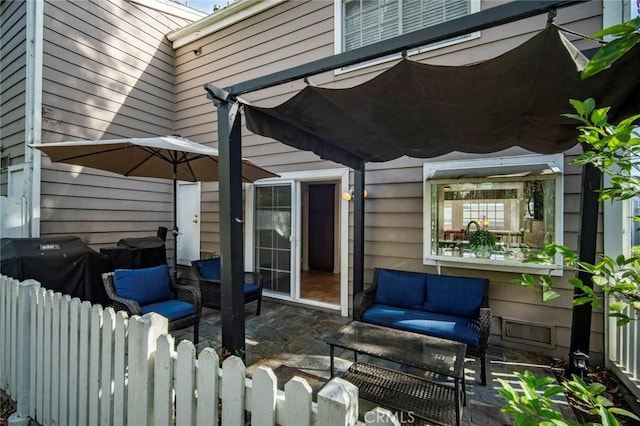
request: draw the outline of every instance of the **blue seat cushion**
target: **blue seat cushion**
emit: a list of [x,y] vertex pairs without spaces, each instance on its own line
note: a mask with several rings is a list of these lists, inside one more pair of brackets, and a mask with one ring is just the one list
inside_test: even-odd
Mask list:
[[196,264],[198,268],[200,273],[205,279],[214,280],[221,280],[221,262],[220,258],[213,258],[215,259],[210,259],[199,261]]
[[245,283],[244,286],[244,293],[245,297],[248,296],[257,296],[260,292],[260,286],[257,284]]
[[424,303],[425,297],[425,274],[403,271],[398,271],[383,269],[379,269],[377,277],[377,288],[375,298],[375,303],[415,309],[420,309]]
[[480,306],[482,305],[487,288],[487,280],[483,278],[473,278],[446,276],[442,275],[428,274],[426,281],[426,299],[422,308],[423,310],[440,314],[465,317],[466,318],[477,318]]
[[479,337],[474,331],[474,320],[470,319],[427,312],[418,310],[414,310],[379,304],[374,304],[371,308],[367,309],[362,316],[362,321],[374,324],[451,340],[461,342],[474,347],[479,347]]
[[134,300],[141,306],[146,305],[160,301],[171,299],[171,293],[168,266],[165,264],[154,267],[139,269],[116,269],[114,272],[114,285],[116,293],[120,296],[125,298]]
[[195,314],[195,309],[193,305],[184,301],[174,300],[170,300],[141,306],[141,310],[142,314],[154,312],[166,317],[170,322],[187,316]]

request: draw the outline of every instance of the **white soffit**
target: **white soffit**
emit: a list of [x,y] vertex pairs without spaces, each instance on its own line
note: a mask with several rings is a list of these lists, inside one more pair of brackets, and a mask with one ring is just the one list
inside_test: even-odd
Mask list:
[[131,3],[134,3],[181,18],[195,21],[207,16],[206,13],[171,0],[127,0]]
[[238,22],[260,13],[263,11],[282,3],[287,0],[237,0],[229,5],[207,16],[202,19],[182,28],[167,34],[168,40],[172,42],[174,50],[179,48]]

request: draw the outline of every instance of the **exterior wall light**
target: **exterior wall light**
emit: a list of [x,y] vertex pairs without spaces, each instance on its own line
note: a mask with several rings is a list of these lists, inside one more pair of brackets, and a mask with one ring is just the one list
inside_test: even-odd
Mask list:
[[[354,193],[355,194],[353,189],[349,189],[351,190],[342,193],[342,197],[347,201],[351,201],[354,197]],[[364,199],[365,198],[367,198],[368,194],[367,190],[365,189],[363,192]]]

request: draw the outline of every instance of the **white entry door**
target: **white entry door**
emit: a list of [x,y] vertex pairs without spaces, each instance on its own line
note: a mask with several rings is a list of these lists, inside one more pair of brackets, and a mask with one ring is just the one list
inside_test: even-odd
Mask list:
[[177,223],[180,234],[178,235],[177,246],[177,259],[179,264],[188,266],[192,260],[196,260],[200,258],[200,234],[201,212],[201,186],[200,182],[179,182],[177,186]]

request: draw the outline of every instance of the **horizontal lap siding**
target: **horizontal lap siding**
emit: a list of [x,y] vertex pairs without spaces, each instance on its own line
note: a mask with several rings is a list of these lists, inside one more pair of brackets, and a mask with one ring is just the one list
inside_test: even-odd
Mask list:
[[[1,95],[0,104],[0,112],[1,158],[10,158],[7,165],[24,163],[25,120],[26,60],[26,2],[10,1],[2,1],[0,5],[0,88]],[[7,169],[0,169],[0,195],[7,195]]]
[[[222,87],[333,55],[333,2],[286,2],[176,50],[176,126],[178,132],[201,142],[215,145],[217,141],[217,110],[206,97],[202,85],[209,82]],[[419,271],[436,272],[433,267],[423,265],[423,198],[422,165],[427,160],[404,158],[381,164],[368,164],[365,178],[368,197],[365,203],[365,281],[370,283],[374,266]],[[443,267],[443,273],[465,276],[484,276],[491,280],[491,303],[495,319],[492,329],[492,341],[505,345],[518,346],[512,343],[500,341],[502,316],[557,325],[557,347],[550,354],[566,357],[570,338],[572,288],[568,285],[569,272],[556,280],[562,298],[547,304],[542,302],[539,295],[510,283],[518,274]],[[416,55],[411,58],[436,64],[460,65],[494,57],[518,45],[545,27],[547,16],[542,15],[512,24],[482,31],[481,38]],[[340,167],[308,152],[302,152],[280,143],[251,133],[243,127],[243,156],[276,173]],[[580,215],[581,183],[580,169],[567,163],[580,150],[573,150],[566,160],[564,232],[563,237],[566,245],[577,249]],[[602,4],[597,1],[558,11],[557,23],[590,34],[600,28]],[[374,77],[395,62],[388,62],[346,72],[328,72],[309,78],[316,85],[336,88],[353,86]],[[203,187],[203,217],[202,250],[219,250],[218,214],[217,197],[209,194],[218,188]],[[300,80],[240,96],[258,106],[274,106],[288,99],[306,85]],[[592,337],[592,359],[597,361],[602,355],[602,313],[595,310]],[[475,158],[473,155],[450,154],[445,159]],[[349,215],[349,239],[353,237],[353,211]],[[349,274],[352,274],[352,247],[349,243]],[[590,47],[586,42],[577,42],[580,48]],[[199,48],[202,54],[196,56],[192,51]],[[545,349],[528,347],[537,351]]]
[[[124,0],[94,1],[73,2],[49,1],[45,3],[44,35],[43,110],[43,142],[170,135],[174,133],[174,52],[164,35],[188,22]],[[172,218],[172,185],[170,180],[137,178],[128,178],[94,169],[52,163],[44,156],[42,177],[42,235],[73,234],[95,248],[113,245],[120,239],[155,235],[159,226],[170,227]]]

